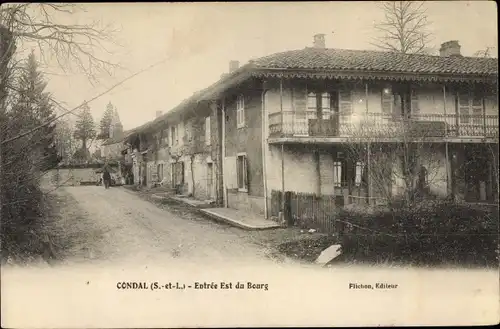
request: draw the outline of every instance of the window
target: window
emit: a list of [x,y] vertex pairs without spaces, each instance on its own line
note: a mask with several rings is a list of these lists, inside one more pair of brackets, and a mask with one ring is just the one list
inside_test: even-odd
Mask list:
[[178,144],[177,131],[175,126],[172,126],[171,129],[171,144],[174,145]]
[[381,98],[382,100],[382,112],[386,114],[401,114],[402,106],[402,100],[400,95],[393,92],[392,88],[390,86],[383,89]]
[[163,129],[163,130],[160,131],[160,146],[168,145],[168,130]]
[[313,92],[309,92],[307,98],[307,111],[316,112],[321,110],[322,119],[326,120],[331,118],[332,109],[331,108],[331,97],[330,93],[326,92],[319,93]]
[[316,93],[312,92],[309,92],[307,98],[307,110],[316,112],[317,110],[317,97]]
[[243,95],[239,95],[237,98],[236,104],[237,120],[237,127],[240,128],[245,126],[245,114],[244,110],[245,108],[244,99]]
[[169,138],[168,129],[164,129],[166,130],[162,131],[163,133],[163,141],[164,145],[169,145]]
[[473,124],[474,124],[478,125],[482,123],[483,105],[483,99],[477,95],[472,95],[471,100],[472,114],[474,115],[473,120]]
[[355,186],[361,186],[363,182],[364,170],[364,163],[362,162],[356,162],[355,173]]
[[237,178],[238,190],[241,191],[246,192],[248,191],[247,170],[247,159],[246,154],[241,154],[237,156]]
[[471,117],[472,119],[472,124],[476,125],[480,125],[482,123],[483,105],[483,98],[478,95],[471,92],[464,92],[459,94],[459,99],[458,103],[459,109],[460,122],[466,124],[471,123]]
[[328,93],[323,93],[321,97],[321,108],[323,119],[330,119],[331,115],[330,100],[330,94]]
[[188,141],[188,142],[192,140],[192,136],[193,124],[192,122],[188,122],[185,126],[185,131],[186,141]]
[[339,93],[339,112],[345,115],[351,115],[353,111],[352,96],[352,91],[350,90],[341,90]]
[[334,178],[333,176],[334,186],[337,187],[341,187],[342,185],[342,163],[337,161],[338,162],[334,162],[333,166],[333,170]]
[[205,118],[205,144],[207,145],[211,145],[211,125],[210,116],[209,116]]

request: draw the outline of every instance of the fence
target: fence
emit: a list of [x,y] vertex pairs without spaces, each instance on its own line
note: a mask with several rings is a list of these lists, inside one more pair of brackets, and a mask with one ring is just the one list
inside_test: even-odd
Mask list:
[[344,136],[388,138],[401,136],[416,137],[498,137],[498,115],[488,115],[426,114],[414,114],[409,118],[383,113],[349,114],[329,114],[320,119],[315,111],[299,112],[290,111],[274,112],[269,115],[269,131],[271,136],[327,136],[331,137]]
[[337,211],[343,207],[344,203],[344,196],[322,195],[321,197],[311,193],[300,193],[287,191],[284,196],[285,200],[283,200],[283,192],[273,190],[271,194],[270,215],[277,219],[283,207],[283,217],[289,224],[303,228],[313,228],[321,232],[332,233],[338,232],[340,228],[335,220]]

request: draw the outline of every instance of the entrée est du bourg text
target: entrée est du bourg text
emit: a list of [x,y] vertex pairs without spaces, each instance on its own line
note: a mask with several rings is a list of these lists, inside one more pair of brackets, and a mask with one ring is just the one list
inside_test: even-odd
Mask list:
[[156,281],[150,282],[123,282],[121,281],[116,284],[116,288],[122,290],[182,290],[186,289],[193,290],[230,290],[234,289],[241,290],[245,289],[248,290],[261,290],[268,291],[269,287],[267,283],[239,282],[222,282],[218,283],[214,282],[195,282],[187,285],[183,283],[175,282],[174,283],[170,282],[164,283]]

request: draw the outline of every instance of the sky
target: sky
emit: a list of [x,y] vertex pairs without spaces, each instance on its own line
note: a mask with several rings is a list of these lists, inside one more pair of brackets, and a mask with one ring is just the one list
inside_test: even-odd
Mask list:
[[[239,60],[241,66],[252,59],[278,52],[312,46],[313,34],[326,33],[326,46],[330,48],[363,49],[374,49],[370,42],[374,36],[373,24],[383,18],[383,14],[374,2],[255,2],[251,3],[105,3],[85,4],[86,12],[72,14],[71,19],[80,22],[95,19],[120,28],[115,37],[120,46],[112,46],[112,54],[96,54],[119,64],[124,68],[113,72],[112,76],[101,75],[97,84],[92,85],[84,75],[77,72],[64,72],[54,63],[47,72],[48,90],[58,99],[70,107],[74,107],[102,92],[127,76],[161,60],[166,60],[161,65],[143,73],[89,104],[94,118],[98,123],[109,101],[117,107],[124,129],[131,129],[155,118],[156,111],[166,112],[194,93],[218,80],[221,74],[228,71],[230,60]],[[494,46],[493,55],[497,58],[497,16],[496,3],[488,1],[429,1],[426,5],[433,35],[433,46],[436,50],[443,41],[457,40],[461,43],[463,55],[470,56],[475,52],[488,46]]]

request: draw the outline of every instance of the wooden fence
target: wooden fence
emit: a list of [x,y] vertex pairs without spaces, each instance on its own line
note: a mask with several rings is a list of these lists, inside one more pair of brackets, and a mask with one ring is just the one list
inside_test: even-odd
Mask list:
[[343,207],[344,203],[343,196],[324,195],[320,196],[310,193],[301,193],[286,191],[284,196],[285,200],[283,205],[283,192],[273,190],[271,194],[270,215],[277,218],[283,207],[283,218],[291,225],[298,226],[302,228],[313,228],[319,231],[327,233],[337,233],[340,227],[335,221],[337,210]]

